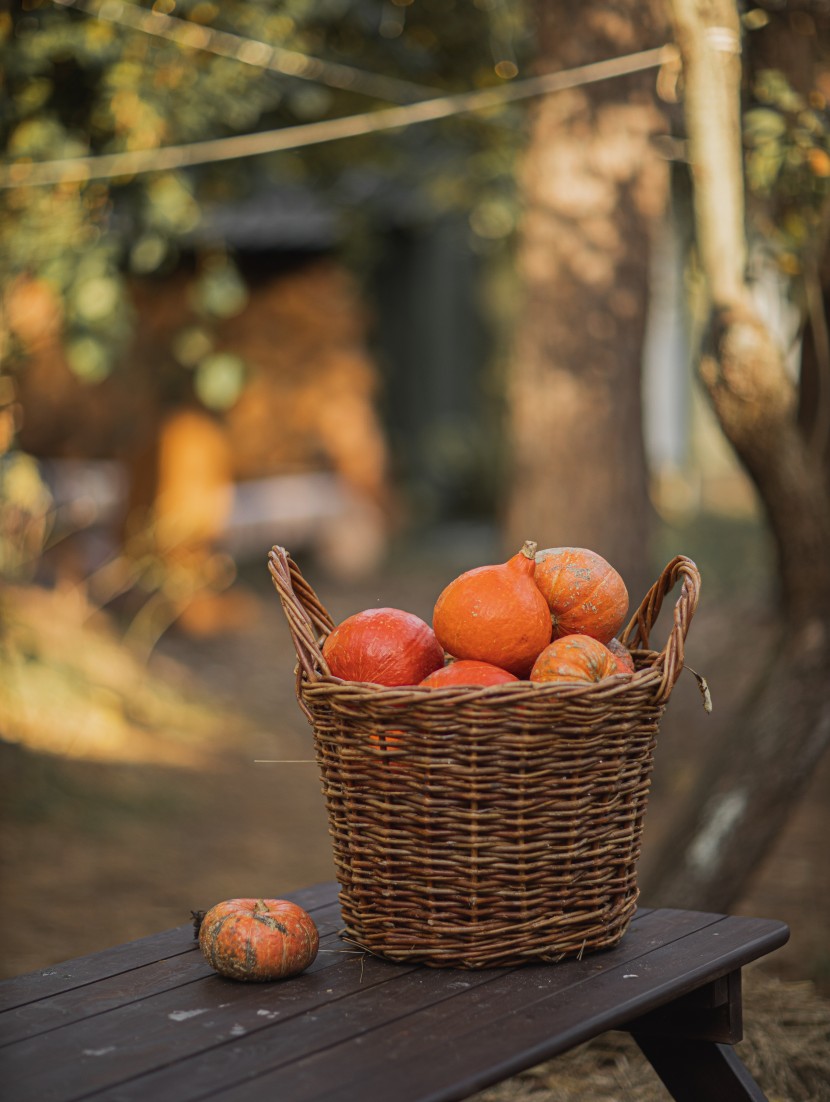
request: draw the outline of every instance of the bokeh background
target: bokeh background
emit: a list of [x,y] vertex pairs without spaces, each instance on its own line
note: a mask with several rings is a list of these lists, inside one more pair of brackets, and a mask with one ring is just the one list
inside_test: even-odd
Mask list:
[[[709,680],[715,711],[706,716],[694,677],[680,678],[662,728],[641,869],[647,897],[781,917],[793,926],[792,943],[768,963],[773,975],[830,992],[827,716],[827,661],[799,658],[802,683],[782,687],[780,727],[772,762],[753,742],[752,710],[805,624],[824,641],[830,623],[828,454],[827,201],[830,190],[830,5],[820,2],[727,5],[743,45],[740,130],[733,144],[743,171],[748,291],[789,380],[784,414],[815,490],[812,544],[764,491],[765,463],[737,456],[697,369],[712,311],[699,237],[680,54],[651,52],[673,41],[673,4],[490,0],[132,0],[23,0],[0,10],[4,90],[0,217],[2,371],[0,375],[0,727],[2,767],[2,974],[10,976],[188,920],[189,912],[234,895],[277,895],[333,873],[308,727],[294,700],[292,643],[265,565],[272,544],[288,547],[336,620],[373,604],[400,606],[429,619],[437,593],[462,569],[507,558],[523,541],[593,547],[621,570],[635,607],[671,556],[683,552],[700,565],[704,596],[688,637],[688,662]],[[772,837],[755,837],[730,888],[684,884],[683,829],[702,821],[707,770],[743,770],[775,810]],[[792,452],[757,419],[770,467],[791,470]],[[810,596],[795,595],[791,532],[810,571]],[[540,75],[577,70],[575,86],[555,91],[532,84]],[[596,83],[580,67],[612,59]],[[441,105],[431,120],[418,114],[422,101]],[[746,408],[765,411],[750,384]]]

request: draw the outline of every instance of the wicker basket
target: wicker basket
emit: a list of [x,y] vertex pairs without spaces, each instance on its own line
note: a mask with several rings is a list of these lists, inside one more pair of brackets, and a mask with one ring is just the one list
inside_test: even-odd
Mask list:
[[[392,960],[469,968],[555,960],[616,945],[636,909],[638,859],[659,721],[683,664],[685,638],[698,601],[700,575],[693,561],[680,555],[667,565],[621,637],[632,653],[637,671],[578,688],[519,682],[484,688],[393,688],[343,681],[330,675],[320,646],[334,623],[286,551],[275,546],[268,565],[289,624],[299,660],[296,672],[298,702],[312,724],[329,821],[346,936],[364,949]],[[683,579],[667,644],[659,653],[649,649],[649,637],[664,598]]]

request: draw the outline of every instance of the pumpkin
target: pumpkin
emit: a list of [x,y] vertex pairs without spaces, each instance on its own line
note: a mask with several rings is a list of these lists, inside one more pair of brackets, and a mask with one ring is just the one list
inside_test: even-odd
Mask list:
[[517,677],[505,670],[488,663],[474,660],[457,660],[431,673],[421,683],[421,687],[438,688],[453,686],[489,686],[519,681]]
[[403,748],[405,732],[401,729],[391,728],[379,734],[371,733],[369,737],[370,744],[381,753],[381,759],[385,767],[396,769],[401,768],[401,758],[393,752]]
[[239,980],[256,981],[274,980],[295,975],[305,970],[317,956],[319,942],[318,930],[310,916],[298,905],[285,899],[229,899],[212,907],[203,917],[199,929],[199,945],[209,965],[223,976]]
[[370,608],[346,618],[329,634],[323,645],[322,652],[333,675],[344,680],[374,683],[387,686],[417,685],[430,673],[444,664],[444,652],[432,629],[416,615],[396,608]]
[[455,658],[487,662],[520,677],[526,676],[538,654],[551,639],[551,622],[548,607],[534,580],[536,543],[528,540],[519,552],[505,563],[474,568],[462,574],[447,585],[439,596],[434,609],[433,624],[436,636],[445,650]]
[[619,672],[624,673],[632,673],[636,672],[634,661],[630,651],[620,640],[615,637],[608,641],[606,645],[615,657]]
[[586,634],[605,644],[618,633],[625,619],[629,603],[628,592],[621,576],[603,557],[586,548],[560,547],[541,550],[536,555],[535,581],[550,610],[553,640],[571,634]]
[[618,672],[616,658],[606,646],[590,636],[579,634],[573,634],[553,641],[539,655],[530,673],[530,681],[535,682],[597,682]]

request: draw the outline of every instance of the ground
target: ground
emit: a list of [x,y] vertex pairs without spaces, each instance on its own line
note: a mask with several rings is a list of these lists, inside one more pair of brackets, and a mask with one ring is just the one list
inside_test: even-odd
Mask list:
[[[236,630],[200,639],[172,629],[163,637],[146,666],[147,683],[128,665],[99,690],[89,717],[118,715],[119,736],[101,740],[98,720],[73,729],[70,743],[59,736],[71,726],[59,709],[48,725],[55,743],[38,747],[24,741],[0,741],[2,764],[2,878],[4,901],[0,914],[3,976],[22,973],[187,921],[191,911],[239,894],[280,896],[299,886],[333,877],[326,820],[313,758],[310,730],[294,699],[293,652],[286,622],[263,568],[255,565],[232,592],[244,614]],[[766,962],[746,996],[761,1008],[788,1008],[814,1053],[817,1030],[824,1044],[830,1032],[830,956],[825,930],[830,901],[828,849],[830,761],[824,761],[777,846],[735,911],[786,920],[792,928],[791,943]],[[734,625],[740,619],[742,636],[762,648],[772,627],[762,602],[743,605],[733,593],[732,603],[704,600],[690,632],[687,660],[709,678],[716,709],[711,717],[704,713],[694,678],[684,675],[676,688],[661,729],[652,796],[647,817],[642,868],[646,874],[666,819],[710,741],[728,734],[729,717],[750,675],[736,656]],[[377,604],[399,605],[428,618],[438,589],[458,563],[438,546],[416,564],[402,559],[371,581],[346,585],[327,580],[312,563],[307,573],[334,618]],[[645,1087],[633,1087],[639,1068],[637,1053],[611,1045],[592,1058],[598,1076],[592,1097],[606,1099],[601,1075],[631,1096],[651,1098]],[[159,739],[152,722],[171,705],[157,687],[175,679],[190,709],[167,739]],[[813,1057],[799,1050],[787,1058],[802,1084],[787,1087],[794,1102],[822,1097]],[[542,1068],[494,1097],[569,1099],[587,1095],[557,1093]],[[64,665],[72,658],[61,641],[57,611],[51,628]],[[135,697],[116,699],[128,681]],[[182,734],[188,723],[204,737]],[[573,1073],[584,1084],[584,1068]]]

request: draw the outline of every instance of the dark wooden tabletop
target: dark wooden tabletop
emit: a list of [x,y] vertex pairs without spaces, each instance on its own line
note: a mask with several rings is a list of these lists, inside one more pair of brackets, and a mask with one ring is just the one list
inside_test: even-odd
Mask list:
[[237,1102],[278,1099],[282,1102],[389,1102],[451,1102],[609,1030],[650,1022],[648,1011],[685,1006],[692,992],[714,992],[714,985],[787,941],[788,929],[779,921],[641,908],[618,948],[561,963],[472,971],[392,964],[354,950],[339,937],[341,922],[334,883],[297,892],[290,896],[312,913],[321,935],[320,955],[306,973],[281,982],[252,984],[223,979],[210,970],[197,948],[191,924],[0,983],[0,1079],[5,1102],[68,1102],[72,1100],[179,1102],[208,1098]]

